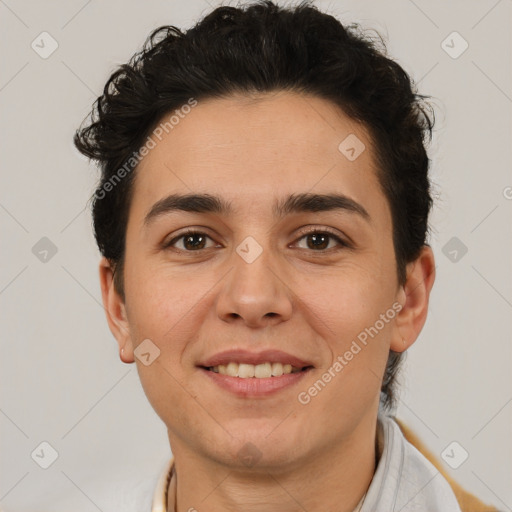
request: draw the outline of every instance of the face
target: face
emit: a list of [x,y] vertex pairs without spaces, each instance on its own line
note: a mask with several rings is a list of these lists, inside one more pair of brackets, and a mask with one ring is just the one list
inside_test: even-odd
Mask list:
[[[241,96],[201,101],[155,145],[138,166],[127,229],[124,275],[125,301],[113,330],[127,358],[134,357],[145,393],[155,410],[167,426],[173,451],[185,450],[230,466],[244,466],[240,456],[251,442],[257,449],[263,465],[283,468],[332,449],[334,445],[353,436],[359,426],[375,420],[381,383],[390,348],[403,351],[400,321],[408,333],[404,314],[407,296],[397,280],[390,208],[377,179],[372,142],[367,131],[326,100],[287,92],[262,95],[256,100]],[[246,363],[258,363],[261,379],[227,376],[205,368],[229,363],[234,372],[253,371]],[[133,353],[144,340],[151,354],[160,354],[147,366]],[[281,365],[263,363],[288,362],[301,371],[270,377],[267,371],[281,372]],[[176,196],[206,194],[219,200],[213,201],[176,201]],[[351,134],[351,144],[339,145]]]

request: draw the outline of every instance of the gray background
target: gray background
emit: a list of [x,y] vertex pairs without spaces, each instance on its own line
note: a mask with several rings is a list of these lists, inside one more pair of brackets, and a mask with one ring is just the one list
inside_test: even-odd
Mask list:
[[[2,325],[0,387],[0,508],[15,511],[37,510],[42,494],[60,511],[57,496],[67,493],[80,511],[101,510],[98,482],[122,481],[126,473],[157,475],[170,454],[165,427],[148,403],[139,383],[135,365],[125,365],[119,361],[117,347],[104,318],[97,272],[99,256],[93,239],[87,202],[97,178],[96,170],[72,148],[71,138],[112,71],[139,48],[150,31],[160,25],[171,24],[185,28],[218,3],[211,1],[30,1],[0,0],[1,74],[0,78],[1,146],[0,222],[2,231],[2,259],[0,267],[0,308]],[[470,455],[458,469],[445,468],[464,486],[501,510],[512,510],[512,443],[511,310],[512,306],[511,263],[512,178],[511,173],[511,0],[474,1],[315,1],[316,5],[347,22],[356,21],[385,35],[390,53],[418,83],[420,92],[435,97],[436,131],[430,150],[436,195],[431,242],[437,258],[437,279],[432,296],[429,319],[417,343],[409,350],[398,415],[412,427],[438,457],[451,442],[457,441]],[[59,454],[49,469],[42,469],[30,456],[46,440]],[[30,45],[45,30],[58,42],[58,49],[45,60]],[[457,59],[452,55],[463,47],[461,39],[447,39],[452,57],[441,44],[455,30],[470,44]],[[46,236],[58,251],[45,257],[37,243]],[[457,447],[452,458],[461,457]]]

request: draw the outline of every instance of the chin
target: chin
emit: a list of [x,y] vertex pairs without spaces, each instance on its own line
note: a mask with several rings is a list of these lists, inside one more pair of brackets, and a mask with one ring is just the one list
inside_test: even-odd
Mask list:
[[[286,420],[282,423],[282,418],[268,418],[255,422],[251,420],[237,420],[236,429],[232,424],[226,425],[226,429],[234,437],[230,437],[226,434],[223,439],[209,445],[206,449],[211,450],[212,445],[217,447],[215,452],[210,454],[214,459],[232,469],[245,470],[252,472],[284,472],[296,469],[302,458],[306,456],[308,436],[300,435]],[[248,426],[247,422],[251,422],[251,426]]]

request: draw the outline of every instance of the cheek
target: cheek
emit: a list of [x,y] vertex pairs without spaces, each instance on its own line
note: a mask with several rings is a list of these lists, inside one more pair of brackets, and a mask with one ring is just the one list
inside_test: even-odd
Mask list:
[[127,269],[126,282],[131,304],[131,314],[130,323],[138,332],[139,336],[152,339],[162,345],[163,350],[169,339],[179,341],[180,337],[178,333],[182,331],[190,320],[196,313],[196,309],[204,299],[204,295],[210,287],[205,285],[204,281],[192,278],[188,269],[172,272],[168,269],[156,266],[151,266],[147,265],[133,265]]
[[320,278],[310,279],[298,291],[297,295],[300,296],[311,327],[320,334],[319,339],[323,346],[318,348],[325,354],[322,367],[318,374],[317,378],[327,383],[324,388],[321,382],[316,386],[323,396],[316,401],[316,407],[323,407],[327,404],[341,411],[345,408],[363,409],[378,396],[384,370],[388,356],[393,323],[396,314],[393,308],[394,298],[394,281],[387,282],[375,274],[353,266],[350,270],[346,268],[336,276],[332,275],[327,279]]
[[198,335],[198,317],[204,314],[205,308],[209,308],[207,292],[212,286],[199,279],[193,279],[184,272],[170,274],[161,268],[133,265],[127,272],[127,283],[129,287],[130,307],[129,321],[135,349],[144,340],[149,339],[158,347],[159,355],[150,365],[146,366],[136,357],[135,359],[140,380],[145,393],[154,410],[167,425],[174,422],[189,421],[190,409],[195,407],[194,392],[187,380],[190,369],[183,364],[191,362],[183,357],[193,344]]
[[303,304],[305,309],[309,310],[311,318],[319,325],[323,325],[326,338],[342,345],[349,339],[356,337],[362,330],[373,325],[379,318],[391,308],[394,300],[394,279],[387,279],[369,269],[360,265],[351,264],[337,270],[338,272],[306,278],[302,283],[295,281],[294,292]]

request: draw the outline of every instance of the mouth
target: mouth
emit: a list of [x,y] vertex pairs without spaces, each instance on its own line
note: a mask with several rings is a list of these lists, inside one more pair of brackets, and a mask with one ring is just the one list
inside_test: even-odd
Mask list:
[[301,372],[305,372],[314,367],[309,365],[299,367],[289,364],[283,364],[279,362],[272,362],[270,361],[258,364],[253,364],[241,363],[234,361],[225,364],[221,364],[214,366],[201,366],[201,368],[214,373],[242,379],[251,379],[249,378],[259,379],[278,378],[284,375],[293,374]]
[[240,398],[262,398],[271,396],[279,392],[297,385],[314,367],[311,361],[304,360],[289,353],[274,349],[263,350],[257,353],[242,349],[232,349],[217,354],[199,362],[197,366],[205,377],[219,389],[223,389]]

